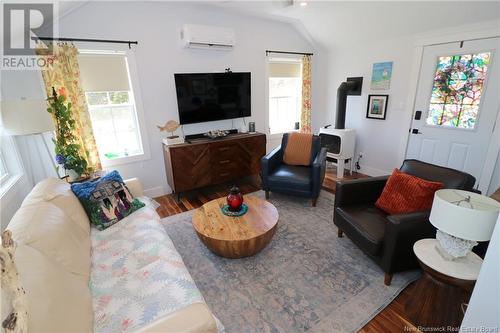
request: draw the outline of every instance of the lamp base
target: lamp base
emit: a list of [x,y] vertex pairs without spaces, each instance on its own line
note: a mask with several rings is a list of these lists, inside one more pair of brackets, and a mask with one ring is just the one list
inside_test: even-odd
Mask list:
[[440,230],[437,230],[436,237],[438,241],[438,246],[436,246],[438,252],[442,255],[444,259],[449,260],[454,260],[458,258],[465,257],[472,249],[472,248],[478,244],[477,242],[456,237],[446,233]]

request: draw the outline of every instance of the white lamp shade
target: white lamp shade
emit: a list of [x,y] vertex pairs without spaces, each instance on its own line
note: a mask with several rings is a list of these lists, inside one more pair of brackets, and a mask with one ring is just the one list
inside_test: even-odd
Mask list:
[[44,100],[18,100],[14,101],[2,101],[1,105],[2,125],[8,135],[22,135],[37,134],[52,131],[55,129],[51,116],[47,111],[47,102]]
[[[432,224],[438,229],[458,238],[475,241],[486,241],[490,240],[500,209],[500,203],[493,199],[476,193],[460,190],[445,189],[436,191],[429,219]],[[469,203],[464,202],[467,197],[471,197]]]

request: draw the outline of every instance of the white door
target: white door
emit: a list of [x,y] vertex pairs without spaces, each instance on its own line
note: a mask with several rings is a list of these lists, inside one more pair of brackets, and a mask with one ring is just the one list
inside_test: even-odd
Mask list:
[[[416,97],[415,109],[406,157],[456,169],[472,174],[476,179],[476,186],[487,189],[490,179],[481,178],[488,153],[488,149],[494,128],[500,102],[500,76],[497,50],[500,50],[500,38],[487,39],[430,46],[424,48],[421,69]],[[488,184],[479,184],[480,179]]]

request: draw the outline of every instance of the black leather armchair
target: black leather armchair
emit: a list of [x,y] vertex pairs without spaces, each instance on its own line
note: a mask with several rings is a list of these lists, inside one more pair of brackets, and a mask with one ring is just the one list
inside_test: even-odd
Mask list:
[[305,197],[312,199],[312,205],[315,206],[320,192],[325,174],[326,166],[326,148],[321,148],[320,137],[315,135],[313,136],[311,154],[311,162],[310,166],[294,166],[283,164],[283,156],[288,140],[288,134],[284,134],[282,140],[282,144],[261,159],[262,179],[262,185],[263,189],[266,193],[266,198],[269,198],[269,192],[273,191]]
[[[342,237],[344,232],[349,238],[381,267],[385,273],[384,283],[389,286],[394,272],[417,268],[418,264],[413,252],[413,246],[416,241],[425,238],[434,238],[436,230],[428,220],[431,211],[421,211],[408,214],[388,215],[374,205],[381,193],[389,176],[362,179],[340,181],[336,182],[336,192],[334,208],[334,223],[338,228],[338,236]],[[467,173],[415,160],[405,160],[400,170],[423,179],[442,182],[445,188],[452,188],[472,191],[476,179]]]

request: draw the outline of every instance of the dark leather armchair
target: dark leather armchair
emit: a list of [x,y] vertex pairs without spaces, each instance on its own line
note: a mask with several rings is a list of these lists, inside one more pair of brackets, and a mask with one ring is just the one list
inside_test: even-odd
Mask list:
[[273,191],[305,197],[312,199],[312,205],[315,206],[320,192],[325,174],[326,166],[326,148],[321,148],[320,137],[315,135],[313,137],[311,153],[311,162],[310,166],[294,166],[283,164],[283,156],[288,140],[288,134],[284,134],[282,140],[282,144],[261,159],[262,179],[262,185],[263,189],[266,193],[266,198],[269,198],[269,192]]
[[[413,252],[413,246],[416,241],[425,238],[434,238],[436,230],[428,220],[431,211],[421,211],[408,214],[389,215],[375,206],[375,202],[381,194],[389,176],[340,181],[336,182],[336,192],[334,208],[334,223],[338,228],[338,236],[342,238],[343,232],[361,249],[381,267],[385,273],[384,284],[390,285],[393,273],[419,267]],[[463,189],[471,191],[475,183],[475,178],[467,173],[415,160],[405,160],[400,170],[404,172],[426,180],[442,182],[445,188]]]

